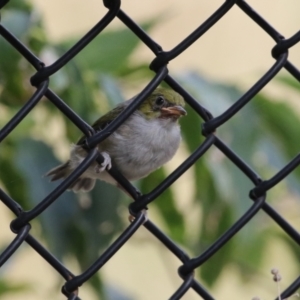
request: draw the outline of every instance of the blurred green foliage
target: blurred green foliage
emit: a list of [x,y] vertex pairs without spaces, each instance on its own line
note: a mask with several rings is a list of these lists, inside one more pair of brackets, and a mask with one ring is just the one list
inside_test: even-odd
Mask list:
[[[193,201],[185,211],[180,210],[178,203],[186,194],[176,194],[173,187],[164,192],[150,207],[155,206],[164,221],[165,232],[194,256],[200,254],[234,223],[253,204],[247,195],[253,184],[227,159],[216,149],[212,149],[191,168]],[[111,31],[106,29],[90,45],[51,78],[50,86],[75,111],[87,121],[91,123],[102,114],[123,100],[123,90],[138,89],[153,76],[144,63],[132,64],[130,59],[140,41],[127,29]],[[61,150],[61,146],[75,142],[80,134],[77,128],[69,121],[50,103],[44,99],[34,109],[2,143],[0,154],[1,186],[26,209],[33,207],[55,188],[56,184],[41,177],[48,170],[59,163],[56,154]],[[129,200],[114,187],[98,181],[95,189],[90,194],[73,194],[67,191],[35,221],[39,223],[49,249],[61,260],[69,256],[74,256],[84,271],[126,226],[124,218]],[[237,153],[264,178],[268,178],[296,155],[300,147],[295,141],[300,124],[299,117],[286,101],[272,101],[266,96],[261,94],[218,130],[217,134]],[[294,244],[283,235],[278,235],[276,226],[269,222],[263,213],[259,213],[237,236],[200,268],[200,276],[207,285],[213,285],[226,266],[233,263],[247,280],[263,261],[268,243],[266,236],[277,235],[295,253]],[[28,82],[35,71],[4,39],[0,37],[0,126],[3,127],[28,99],[34,90]],[[64,53],[77,39],[56,43],[48,41],[40,18],[25,1],[12,1],[1,12],[1,23],[48,64]],[[177,80],[197,99],[216,116],[220,114],[240,97],[241,92],[236,88],[206,80],[196,72],[188,72],[177,75]],[[188,117],[182,119],[183,144],[186,157],[199,146],[204,139],[201,135],[201,118],[188,107]],[[275,192],[270,191],[268,200],[275,202],[283,195],[291,193],[299,197],[299,186],[300,172],[298,168]],[[169,174],[166,168],[162,168],[136,184],[144,192],[148,192]],[[110,289],[110,296],[104,288],[101,278],[96,276],[90,282],[101,299],[122,299]],[[299,84],[288,78],[282,78],[281,83],[293,89],[300,90]],[[195,208],[200,213],[195,219],[195,226],[190,227],[190,215]],[[151,29],[155,21],[142,24],[146,30]],[[53,124],[59,124],[55,131],[53,136]],[[299,254],[294,256],[299,262]],[[0,288],[0,293],[8,291]]]

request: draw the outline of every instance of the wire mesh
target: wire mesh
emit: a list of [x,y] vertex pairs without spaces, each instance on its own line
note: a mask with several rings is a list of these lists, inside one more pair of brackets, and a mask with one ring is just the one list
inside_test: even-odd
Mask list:
[[[25,242],[50,264],[66,281],[61,292],[69,299],[79,299],[78,288],[91,278],[132,236],[142,225],[167,248],[176,257],[183,263],[177,271],[183,282],[169,299],[180,299],[189,289],[193,289],[201,299],[211,300],[215,298],[194,277],[194,270],[200,267],[218,251],[246,225],[261,209],[281,227],[284,232],[299,246],[300,242],[300,235],[289,223],[266,202],[266,193],[292,172],[300,164],[300,158],[299,154],[271,178],[263,179],[253,170],[215,134],[217,129],[239,112],[263,87],[269,83],[283,67],[296,79],[300,82],[300,72],[288,59],[288,50],[300,41],[300,30],[292,36],[286,39],[251,7],[246,1],[230,0],[225,1],[210,17],[170,51],[165,51],[133,20],[122,10],[120,0],[105,0],[104,4],[108,10],[105,16],[69,50],[52,64],[46,67],[42,61],[32,53],[30,49],[20,41],[6,28],[0,22],[0,35],[36,69],[36,73],[30,79],[32,85],[37,89],[24,105],[6,125],[0,130],[0,142],[4,140],[40,101],[43,96],[53,103],[65,116],[79,128],[86,137],[86,147],[88,154],[85,160],[57,188],[38,204],[28,211],[24,211],[17,201],[0,189],[0,199],[17,217],[11,224],[11,230],[17,235],[0,256],[0,266],[6,263],[14,254],[17,249]],[[191,107],[203,120],[202,133],[205,138],[204,142],[172,173],[148,194],[142,194],[123,177],[116,169],[112,168],[109,173],[132,197],[135,201],[130,204],[129,211],[136,218],[89,268],[79,275],[75,275],[69,270],[38,241],[30,233],[31,227],[30,222],[45,211],[95,160],[100,164],[104,159],[99,153],[96,146],[118,128],[152,92],[162,81],[166,82],[169,86],[183,96],[185,100]],[[150,64],[150,69],[155,72],[153,78],[141,92],[127,109],[123,112],[101,132],[96,132],[61,99],[48,86],[51,76],[63,67],[83,49],[112,22],[117,17],[155,54],[155,58]],[[253,203],[251,207],[221,236],[202,253],[195,257],[190,258],[182,249],[145,216],[145,208],[154,201],[212,147],[216,147],[247,177],[253,182],[254,188],[249,191],[249,196]],[[167,64],[181,54],[219,21],[234,6],[238,7],[276,42],[271,52],[275,62],[265,74],[238,100],[219,116],[214,116],[185,90],[169,73]],[[297,277],[281,295],[282,299],[289,297],[300,287],[300,277]],[[4,7],[9,1],[0,1],[0,8]]]

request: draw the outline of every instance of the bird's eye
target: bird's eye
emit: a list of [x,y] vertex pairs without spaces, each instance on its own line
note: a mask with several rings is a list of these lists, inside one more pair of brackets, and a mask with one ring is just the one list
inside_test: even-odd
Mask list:
[[163,105],[165,101],[164,97],[162,96],[158,96],[156,99],[155,104],[159,106]]

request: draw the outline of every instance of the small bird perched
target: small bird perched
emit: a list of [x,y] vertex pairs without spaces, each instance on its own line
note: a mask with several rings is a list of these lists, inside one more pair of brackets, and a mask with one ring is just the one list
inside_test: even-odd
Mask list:
[[[112,184],[117,185],[117,183],[109,174],[106,170],[111,168],[112,164],[116,166],[121,173],[130,181],[139,179],[144,177],[167,162],[173,157],[177,150],[181,139],[180,128],[178,122],[179,117],[186,115],[184,108],[185,103],[183,98],[177,93],[171,90],[157,88],[138,108],[120,127],[104,140],[97,145],[98,149],[104,159],[101,165],[96,162],[92,163],[88,168],[69,188],[75,192],[82,190],[86,192],[91,190],[95,185],[96,178]],[[87,152],[82,147],[85,137],[82,137],[76,145],[72,145],[70,156],[70,160],[65,163],[54,168],[49,171],[45,176],[52,176],[51,182],[66,177],[86,158]],[[97,120],[92,126],[97,131],[101,131],[119,115],[134,99],[135,97],[120,104]]]

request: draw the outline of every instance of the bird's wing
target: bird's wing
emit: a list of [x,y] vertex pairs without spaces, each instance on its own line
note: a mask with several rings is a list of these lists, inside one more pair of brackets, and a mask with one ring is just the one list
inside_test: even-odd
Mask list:
[[[113,109],[107,113],[105,114],[92,124],[92,126],[95,130],[96,131],[101,131],[107,126],[124,110],[126,102],[120,104]],[[86,136],[82,136],[77,143],[77,145],[81,145],[83,144],[85,139],[86,139]]]

